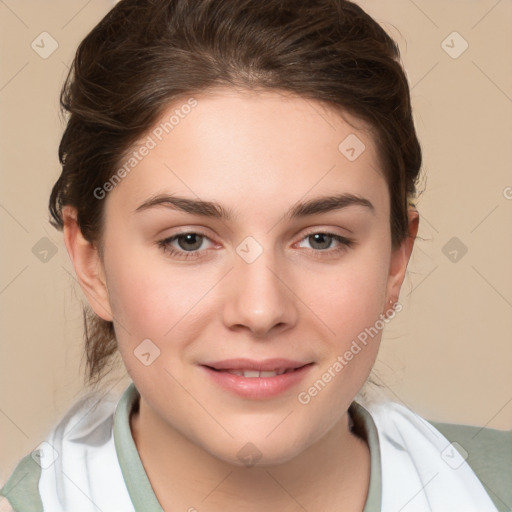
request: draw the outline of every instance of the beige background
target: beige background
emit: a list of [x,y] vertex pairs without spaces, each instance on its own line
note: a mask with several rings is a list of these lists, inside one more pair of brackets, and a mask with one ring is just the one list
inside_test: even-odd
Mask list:
[[[385,332],[375,372],[388,394],[430,419],[512,429],[512,0],[361,0],[360,2],[399,42],[412,89],[415,119],[424,152],[424,167],[428,180],[423,183],[425,191],[417,205],[421,214],[420,239],[417,242],[402,293],[404,308]],[[41,442],[45,434],[79,394],[83,383],[79,372],[82,344],[81,296],[60,233],[48,225],[47,203],[51,187],[60,172],[56,152],[63,127],[58,115],[58,94],[77,44],[115,3],[107,0],[0,0],[1,67],[0,67],[0,225],[2,242],[0,277],[1,353],[0,353],[0,484],[12,470],[17,460]],[[30,45],[42,32],[48,32],[58,43],[58,49],[46,59],[41,58]],[[32,252],[54,246],[57,252],[44,263]],[[127,384],[121,372],[106,383],[119,391]],[[456,246],[444,246],[454,237],[468,249],[464,256]],[[458,261],[451,261],[445,254],[455,247]],[[470,46],[455,59],[465,40]],[[461,34],[448,37],[454,30]]]

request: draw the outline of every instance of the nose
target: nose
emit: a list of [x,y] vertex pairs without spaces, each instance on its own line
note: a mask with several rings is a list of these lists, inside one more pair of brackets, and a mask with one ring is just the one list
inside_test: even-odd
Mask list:
[[264,250],[256,260],[249,263],[241,257],[235,255],[235,263],[226,283],[227,288],[222,312],[224,324],[231,330],[249,330],[252,336],[259,338],[268,338],[273,330],[276,332],[285,330],[296,324],[298,318],[297,299],[293,292],[293,284],[289,275],[282,267],[283,261],[279,269],[276,259],[270,250]]

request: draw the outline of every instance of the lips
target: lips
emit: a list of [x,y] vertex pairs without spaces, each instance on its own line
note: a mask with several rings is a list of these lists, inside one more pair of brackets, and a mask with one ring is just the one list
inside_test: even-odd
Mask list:
[[295,387],[303,380],[314,363],[285,359],[270,359],[259,361],[241,358],[204,363],[200,365],[212,381],[225,390],[245,398],[256,399],[269,399]]
[[237,359],[232,359],[206,363],[202,365],[217,371],[230,373],[248,378],[263,377],[271,377],[294,371],[310,363],[305,363],[293,360],[277,358],[259,361],[242,358]]

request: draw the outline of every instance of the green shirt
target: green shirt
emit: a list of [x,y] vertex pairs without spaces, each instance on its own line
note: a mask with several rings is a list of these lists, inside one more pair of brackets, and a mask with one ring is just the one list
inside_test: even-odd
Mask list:
[[[512,432],[471,426],[429,422],[451,442],[457,442],[468,454],[467,461],[480,480],[499,512],[512,511]],[[117,455],[126,486],[136,512],[163,512],[152,488],[139,456],[130,430],[130,414],[137,405],[140,395],[132,382],[121,397],[115,413],[113,432]],[[0,492],[0,496],[5,496],[16,512],[43,512],[43,507],[39,493],[38,486],[41,469],[29,453],[20,461]],[[348,410],[353,422],[353,432],[365,439],[369,447],[371,460],[370,481],[364,512],[376,512],[380,510],[381,498],[381,466],[378,433],[371,416],[366,409],[354,401]]]

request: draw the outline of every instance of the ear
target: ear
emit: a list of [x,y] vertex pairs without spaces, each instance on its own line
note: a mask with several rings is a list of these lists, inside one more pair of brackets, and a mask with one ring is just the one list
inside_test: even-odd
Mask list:
[[408,213],[408,235],[398,248],[393,250],[391,258],[388,279],[387,299],[396,302],[398,299],[403,281],[405,277],[406,269],[411,255],[418,230],[419,224],[419,214],[414,206],[409,206]]
[[106,283],[104,268],[98,250],[95,245],[85,239],[78,224],[76,208],[69,206],[62,207],[62,211],[64,239],[67,250],[74,267],[78,281],[87,299],[89,304],[98,316],[107,321],[113,320]]

